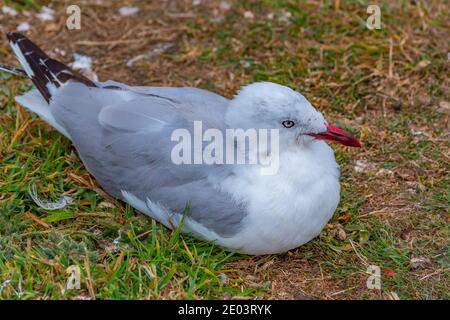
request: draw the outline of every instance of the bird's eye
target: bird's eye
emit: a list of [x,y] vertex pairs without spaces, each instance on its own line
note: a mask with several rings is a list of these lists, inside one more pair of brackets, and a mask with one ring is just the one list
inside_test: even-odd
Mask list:
[[286,120],[282,122],[282,125],[286,128],[290,128],[294,126],[296,124],[291,120]]

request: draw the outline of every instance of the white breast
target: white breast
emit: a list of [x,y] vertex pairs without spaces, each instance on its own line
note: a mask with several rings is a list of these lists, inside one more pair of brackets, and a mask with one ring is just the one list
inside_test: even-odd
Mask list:
[[338,204],[340,191],[339,178],[339,169],[334,157],[333,151],[325,142],[317,141],[304,148],[294,148],[280,154],[280,167],[276,175],[260,175],[260,168],[239,169],[239,174],[222,182],[221,187],[229,192],[239,199],[246,199],[249,206],[249,213],[243,222],[244,226],[241,232],[232,238],[226,239],[217,239],[219,243],[242,253],[253,254],[267,254],[284,252],[299,246],[316,237],[333,214]]

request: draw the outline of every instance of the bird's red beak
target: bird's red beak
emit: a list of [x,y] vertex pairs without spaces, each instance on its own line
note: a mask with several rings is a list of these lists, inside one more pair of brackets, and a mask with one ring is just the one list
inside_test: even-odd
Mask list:
[[361,147],[361,143],[354,137],[346,131],[336,127],[326,124],[327,130],[326,132],[314,134],[310,134],[310,135],[319,140],[324,140],[339,143],[347,146],[356,147]]

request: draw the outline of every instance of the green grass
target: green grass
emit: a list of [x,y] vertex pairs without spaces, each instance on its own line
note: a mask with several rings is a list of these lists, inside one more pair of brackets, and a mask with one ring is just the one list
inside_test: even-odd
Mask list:
[[28,10],[33,9],[35,10],[41,7],[42,1],[30,0],[4,0],[5,4],[6,5],[10,6],[18,10]]
[[[448,218],[450,200],[448,114],[437,109],[449,96],[447,49],[441,43],[450,34],[443,9],[438,0],[415,6],[408,1],[381,5],[383,30],[370,31],[364,27],[367,1],[341,1],[341,10],[335,10],[335,1],[235,1],[222,20],[212,21],[211,8],[193,7],[194,18],[147,26],[179,34],[182,39],[176,50],[129,68],[117,63],[108,68],[96,64],[100,75],[121,74],[115,79],[133,83],[165,85],[196,85],[231,97],[241,85],[254,81],[275,81],[299,90],[332,122],[355,133],[365,145],[362,150],[349,150],[335,146],[337,160],[341,164],[342,184],[341,202],[333,218],[318,238],[287,254],[252,258],[227,252],[213,245],[167,229],[132,208],[105,195],[83,166],[70,142],[43,122],[14,103],[12,97],[29,89],[29,82],[0,73],[0,299],[181,299],[246,298],[295,298],[303,295],[327,299],[365,299],[392,298],[392,291],[402,299],[448,299],[450,256]],[[46,211],[37,207],[28,194],[29,185],[36,183],[41,198],[52,199],[71,194],[74,203],[57,211]],[[382,290],[367,290],[367,265],[378,265],[382,271]],[[69,266],[79,266],[81,273],[81,290],[66,290]],[[108,54],[119,61],[149,47],[116,47]],[[373,168],[360,174],[352,168],[357,158],[372,162]],[[112,25],[110,39],[97,34],[86,35],[86,39],[113,40],[123,31]],[[14,61],[3,39],[0,60]],[[105,51],[97,51],[97,47],[82,47],[100,61]],[[57,45],[61,48],[74,48],[68,33]],[[391,37],[393,41],[393,77],[389,76]],[[412,258],[424,258],[427,262],[414,269],[411,265]],[[257,18],[245,20],[242,13],[250,9]],[[24,9],[36,8],[34,0],[21,3]],[[31,35],[39,43],[47,43],[37,32]],[[417,67],[423,59],[432,62],[424,68]],[[157,6],[145,7],[141,10],[163,10]],[[390,174],[380,175],[380,169],[390,170]],[[392,107],[395,101],[400,102],[399,110]],[[102,14],[115,14],[112,7]],[[86,21],[93,23],[92,11]],[[290,17],[280,20],[289,11]]]

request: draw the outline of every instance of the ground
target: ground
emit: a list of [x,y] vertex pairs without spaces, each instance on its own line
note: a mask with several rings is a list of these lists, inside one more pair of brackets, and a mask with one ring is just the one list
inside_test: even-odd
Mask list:
[[[101,80],[113,79],[135,85],[198,86],[231,98],[241,86],[251,82],[265,80],[289,86],[303,93],[331,122],[354,132],[364,145],[361,150],[333,145],[342,173],[342,198],[337,211],[320,236],[304,246],[285,254],[253,257],[229,253],[212,245],[169,230],[130,207],[107,196],[88,173],[68,140],[14,102],[13,97],[30,88],[29,80],[0,73],[0,297],[6,299],[209,299],[213,298],[318,299],[449,299],[449,205],[450,201],[449,154],[449,5],[444,1],[381,1],[381,30],[366,28],[368,1],[268,1],[70,1],[81,8],[81,30],[66,29],[66,3],[62,1],[39,3],[32,0],[2,2],[18,11],[16,16],[0,11],[0,30],[4,35],[26,20],[32,27],[25,33],[57,59],[70,64],[75,52],[92,57],[94,70]],[[65,208],[54,211],[40,210],[27,192],[34,183],[41,198],[54,199],[68,194],[75,200]],[[80,289],[67,289],[68,271],[71,265],[81,271]],[[0,63],[17,65],[3,35],[0,43]],[[35,16],[44,3],[55,9],[55,20],[43,22]],[[367,272],[370,265],[380,267],[382,288],[369,289],[373,279]],[[121,16],[117,10],[124,5],[135,5],[141,10],[134,16]],[[126,62],[144,53],[130,65]]]

